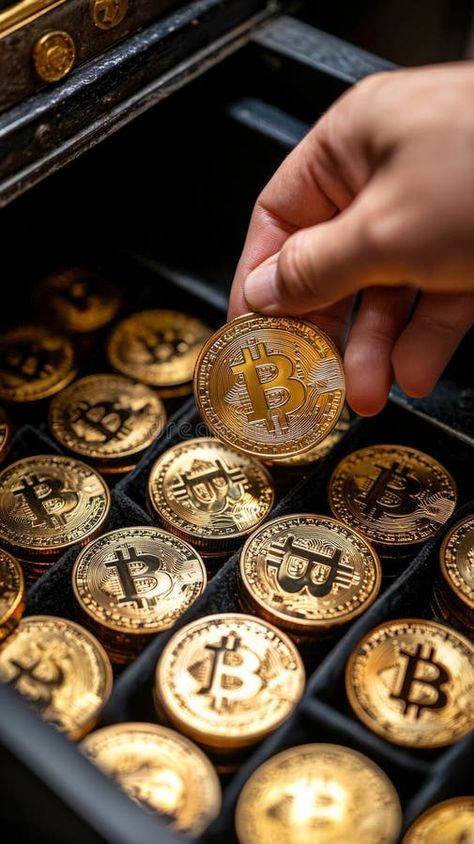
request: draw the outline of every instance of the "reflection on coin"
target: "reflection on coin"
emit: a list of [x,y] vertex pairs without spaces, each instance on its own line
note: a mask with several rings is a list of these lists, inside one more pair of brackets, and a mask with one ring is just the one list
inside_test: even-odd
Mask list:
[[377,556],[365,539],[350,528],[331,518],[309,514],[295,514],[277,518],[261,526],[247,541],[242,551],[240,561],[240,577],[245,596],[259,613],[274,623],[290,631],[318,634],[351,620],[367,609],[377,596],[381,582],[381,568]]
[[470,515],[454,525],[445,538],[440,551],[440,560],[441,572],[447,584],[457,598],[466,609],[474,610],[474,515]]
[[474,712],[472,706],[474,687],[474,648],[465,637],[436,622],[412,619],[403,619],[383,623],[368,633],[355,648],[346,666],[346,689],[349,701],[355,713],[369,728],[393,743],[418,748],[430,748],[448,745],[467,734],[474,726]]
[[85,268],[72,267],[57,272],[40,280],[34,294],[35,303],[46,323],[59,327],[67,333],[85,333],[94,331],[108,324],[117,314],[121,304],[121,297],[117,286],[107,279]]
[[154,391],[121,375],[91,375],[76,381],[52,400],[49,413],[49,423],[51,431],[58,441],[69,450],[96,461],[110,461],[121,460],[141,452],[149,446],[163,429],[166,419],[163,403]]
[[161,520],[170,530],[209,552],[217,553],[235,546],[241,537],[249,533],[267,517],[273,505],[275,497],[273,483],[267,470],[256,460],[240,453],[214,438],[199,438],[181,442],[164,453],[153,466],[149,480],[148,493],[151,506]]
[[372,542],[382,545],[408,545],[422,542],[430,538],[451,515],[456,505],[457,495],[455,482],[445,468],[430,456],[410,447],[397,445],[375,445],[354,452],[343,458],[334,471],[329,484],[329,499],[332,512],[339,519],[358,530]]
[[20,566],[16,559],[2,549],[0,549],[0,642],[7,636],[16,625],[20,619],[24,611],[25,605],[25,586],[23,574]]
[[4,460],[8,453],[10,448],[12,433],[12,427],[10,421],[4,412],[0,407],[0,462]]
[[287,636],[265,622],[243,614],[226,613],[208,616],[186,625],[173,636],[164,649],[157,666],[155,682],[155,700],[167,719],[178,729],[206,746],[227,751],[248,746],[262,739],[277,727],[290,713],[301,696],[304,688],[304,669],[296,648]]
[[410,828],[403,839],[402,844],[474,844],[474,797],[470,797],[460,797],[445,801],[432,807],[419,817]]
[[79,739],[91,729],[97,721],[102,707],[110,695],[112,684],[112,671],[110,663],[102,647],[92,635],[77,624],[64,619],[48,616],[30,616],[22,620],[0,649],[0,679],[17,689],[45,720],[53,724],[71,739]]
[[40,327],[31,325],[11,329],[0,335],[0,399],[9,402],[28,402],[43,399],[61,390],[71,382],[76,375],[73,346],[68,339]]
[[242,790],[236,808],[236,829],[240,844],[329,844],[346,844],[358,840],[366,844],[396,844],[401,825],[401,808],[397,793],[385,773],[367,757],[349,748],[332,744],[308,744],[290,748],[271,758],[253,773]]
[[148,723],[122,723],[101,729],[91,734],[81,743],[80,748],[85,755],[106,774],[112,777],[131,798],[150,814],[160,813],[173,829],[195,837],[201,833],[218,814],[221,802],[221,793],[218,778],[211,764],[204,754],[187,739],[170,729]]
[[[78,556],[72,574],[74,595],[85,618],[109,649],[104,637],[112,637],[111,647],[118,637],[117,649],[127,649],[127,637],[133,639],[132,646],[144,647],[143,636],[150,636],[169,628],[186,609],[199,597],[206,585],[206,573],[200,556],[192,547],[180,539],[156,527],[143,526],[118,529],[102,535],[88,545]],[[111,653],[112,658],[120,656]]]
[[190,384],[196,360],[202,345],[210,333],[210,329],[199,320],[179,312],[164,310],[150,310],[131,315],[118,324],[111,334],[108,345],[108,354],[110,362],[114,369],[145,384],[156,387],[163,396],[178,394],[179,388],[191,392]]
[[344,406],[343,410],[335,426],[329,434],[319,443],[313,448],[307,451],[293,455],[290,457],[272,461],[273,468],[278,471],[287,471],[294,470],[295,472],[307,467],[323,459],[334,447],[339,442],[351,425],[351,417],[347,406]]
[[0,541],[19,552],[22,559],[31,559],[58,556],[67,548],[76,543],[84,544],[104,527],[110,509],[110,493],[104,481],[92,468],[75,459],[56,455],[36,455],[15,462],[0,473]]
[[270,460],[291,456],[311,449],[328,436],[336,424],[344,406],[345,386],[342,363],[333,343],[313,324],[296,319],[249,314],[238,318],[220,328],[204,345],[196,365],[194,387],[196,402],[204,421],[219,439],[248,453]]

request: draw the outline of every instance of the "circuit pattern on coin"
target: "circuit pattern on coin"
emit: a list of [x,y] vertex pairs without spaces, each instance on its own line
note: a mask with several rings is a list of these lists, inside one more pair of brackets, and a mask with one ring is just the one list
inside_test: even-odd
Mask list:
[[332,341],[311,323],[285,317],[270,317],[250,314],[236,319],[219,329],[203,347],[196,366],[194,388],[197,405],[207,425],[217,437],[232,446],[265,459],[283,458],[308,450],[324,439],[334,428],[344,407],[345,383],[341,359]]

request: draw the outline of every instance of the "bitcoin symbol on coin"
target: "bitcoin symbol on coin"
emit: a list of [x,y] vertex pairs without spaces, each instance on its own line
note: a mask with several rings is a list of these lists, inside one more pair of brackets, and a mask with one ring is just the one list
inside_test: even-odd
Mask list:
[[60,478],[45,477],[41,479],[35,474],[30,478],[26,477],[22,479],[21,484],[17,489],[13,490],[13,495],[23,497],[29,510],[34,518],[33,526],[46,525],[51,528],[65,525],[67,521],[67,515],[76,508],[80,498],[77,493],[63,490],[63,482]]
[[268,433],[277,433],[277,427],[282,431],[289,430],[288,415],[300,409],[304,403],[306,396],[306,386],[296,377],[293,363],[289,357],[280,353],[268,353],[264,343],[257,343],[255,347],[246,347],[242,348],[243,363],[231,364],[233,375],[243,375],[252,409],[247,415],[247,421],[252,422],[266,421]]
[[74,427],[76,435],[85,440],[90,440],[90,435],[95,435],[95,439],[103,444],[109,442],[115,438],[120,439],[127,435],[130,430],[128,422],[132,415],[131,411],[123,407],[118,407],[114,401],[103,401],[92,404],[84,400],[75,407],[71,415],[71,423]]
[[232,634],[223,637],[218,644],[208,644],[204,647],[212,653],[212,663],[209,682],[200,689],[199,694],[208,695],[213,699],[213,708],[218,710],[233,702],[248,700],[258,694],[263,686],[263,682],[258,673],[261,665],[260,660],[255,653],[242,646],[240,638]]
[[161,331],[151,332],[137,336],[136,341],[147,354],[149,363],[168,363],[176,357],[185,353],[189,349],[188,341],[171,329]]
[[[119,579],[122,595],[118,599],[119,605],[133,603],[136,607],[144,609],[156,603],[160,597],[170,590],[173,584],[173,580],[167,572],[163,571],[160,559],[150,554],[137,554],[136,549],[125,545],[124,549],[118,548],[115,553],[115,558],[111,561],[105,563],[106,568],[115,569]],[[142,588],[137,590],[136,584]]]
[[352,565],[341,562],[341,549],[334,547],[332,555],[326,554],[296,545],[294,535],[288,534],[283,544],[271,543],[266,559],[266,568],[277,568],[277,580],[283,591],[292,594],[302,592],[305,588],[314,597],[323,597],[329,594],[335,582],[346,588],[351,584],[354,569]]
[[373,481],[368,490],[360,494],[357,499],[361,504],[366,515],[378,518],[384,514],[392,516],[402,516],[413,512],[418,506],[417,496],[422,492],[422,486],[418,479],[409,474],[409,467],[402,466],[394,460],[390,467],[376,466],[379,471],[377,476]]
[[[401,686],[398,693],[391,692],[389,698],[403,702],[403,714],[407,715],[412,708],[417,719],[424,709],[442,709],[447,703],[447,694],[440,688],[450,680],[450,675],[444,667],[434,659],[435,652],[433,647],[418,644],[413,655],[400,647],[400,656],[407,657]],[[422,694],[416,692],[421,686],[424,690]],[[426,667],[432,675],[427,674]]]
[[181,472],[172,488],[177,500],[185,499],[197,509],[209,513],[220,513],[243,497],[244,491],[245,475],[239,467],[228,469],[224,462],[217,458],[213,463],[208,463],[209,468],[194,473],[192,466],[190,472]]
[[43,378],[50,374],[52,370],[49,351],[39,344],[30,344],[26,343],[15,345],[4,350],[0,355],[0,368],[10,372],[28,382]]
[[[44,651],[32,662],[24,662],[20,659],[10,658],[10,664],[16,670],[7,682],[10,685],[14,685],[21,694],[42,711],[46,710],[51,704],[54,691],[63,685],[65,678],[65,673],[56,660],[53,653]],[[43,650],[39,645],[38,650]]]

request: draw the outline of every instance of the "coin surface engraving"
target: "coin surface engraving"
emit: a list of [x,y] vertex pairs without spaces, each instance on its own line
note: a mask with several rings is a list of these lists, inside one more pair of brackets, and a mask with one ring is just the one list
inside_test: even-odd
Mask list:
[[439,747],[450,744],[468,733],[474,726],[473,694],[474,690],[474,648],[467,639],[449,628],[432,621],[411,619],[383,623],[367,634],[359,643],[353,652],[346,667],[346,689],[350,703],[356,715],[372,730],[394,743],[419,748]]
[[457,495],[455,482],[445,468],[430,456],[410,447],[397,445],[377,445],[358,450],[343,458],[334,471],[329,484],[329,500],[332,511],[335,516],[356,529],[376,544],[385,545],[398,545],[420,543],[430,538],[451,515],[456,505]]
[[207,425],[218,438],[235,447],[268,460],[290,456],[308,450],[324,439],[335,426],[344,407],[345,383],[341,359],[331,340],[311,323],[284,317],[269,317],[250,314],[238,318],[219,329],[204,345],[196,365],[194,388],[197,405]]
[[38,712],[46,720],[73,739],[81,738],[97,721],[102,707],[109,696],[112,686],[112,671],[110,663],[102,647],[90,633],[75,623],[65,619],[49,616],[31,616],[23,619],[10,635],[0,650],[0,680],[15,687]]
[[470,610],[474,610],[474,516],[469,516],[453,526],[444,540],[440,553],[441,572],[447,584],[453,591],[457,599]]
[[272,757],[255,771],[246,782],[238,800],[236,811],[236,828],[240,844],[294,844],[347,844],[358,839],[365,844],[396,844],[401,825],[401,808],[397,793],[389,779],[377,765],[364,755],[343,746],[330,744],[308,744],[291,748]]
[[443,802],[432,807],[420,816],[409,829],[404,838],[402,844],[474,844],[474,797],[457,797]]
[[35,303],[44,321],[66,332],[79,333],[87,333],[98,330],[108,324],[117,314],[121,304],[121,295],[116,285],[100,275],[85,268],[77,267],[69,267],[51,274],[39,281],[34,292]]
[[63,389],[76,375],[73,346],[68,339],[37,326],[22,326],[8,330],[0,335],[0,400],[12,402],[27,402],[43,399]]
[[0,642],[7,636],[22,616],[25,606],[25,586],[23,574],[20,566],[16,559],[0,548]]

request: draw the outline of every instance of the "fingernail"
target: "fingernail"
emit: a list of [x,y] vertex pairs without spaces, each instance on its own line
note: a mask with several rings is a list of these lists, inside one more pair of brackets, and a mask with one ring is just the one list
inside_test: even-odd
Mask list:
[[245,280],[243,290],[245,299],[250,309],[259,312],[266,311],[274,305],[274,285],[277,268],[277,264],[276,263],[263,265],[255,269],[249,274]]

